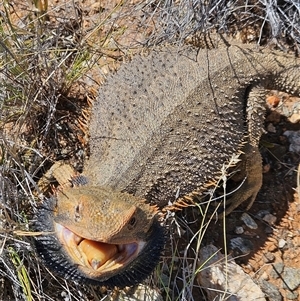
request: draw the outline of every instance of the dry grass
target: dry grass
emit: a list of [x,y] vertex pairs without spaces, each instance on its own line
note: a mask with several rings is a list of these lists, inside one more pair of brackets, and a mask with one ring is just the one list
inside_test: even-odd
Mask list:
[[[55,276],[41,265],[33,250],[31,227],[39,198],[34,195],[37,180],[52,162],[60,159],[72,161],[80,171],[87,148],[85,125],[79,122],[89,108],[89,101],[107,72],[119,64],[125,55],[129,55],[140,47],[169,42],[190,42],[196,33],[217,30],[241,35],[247,41],[265,42],[274,39],[282,46],[287,44],[296,50],[300,42],[300,9],[298,1],[286,1],[279,7],[266,1],[248,1],[246,7],[243,1],[153,1],[123,1],[94,13],[99,17],[87,21],[84,14],[93,14],[73,1],[60,1],[53,7],[45,0],[36,0],[32,2],[1,0],[0,5],[0,212],[0,300],[104,300],[105,296],[100,289],[67,282]],[[187,219],[186,212],[171,218],[170,243],[171,247],[148,283],[161,288],[168,300],[194,300],[194,295],[203,296],[201,289],[194,283],[198,271],[197,258],[199,249],[208,225],[202,208],[194,208],[195,220]],[[190,242],[183,247],[178,231],[186,238],[182,241]]]
[[[1,40],[0,75],[1,94],[0,107],[0,143],[1,147],[0,158],[1,163],[0,170],[1,185],[0,196],[0,246],[0,263],[1,267],[0,300],[59,300],[68,295],[73,300],[88,300],[86,289],[66,283],[47,272],[35,255],[30,232],[33,216],[39,199],[33,195],[37,181],[47,164],[60,158],[65,159],[72,158],[82,164],[84,152],[84,142],[80,137],[84,135],[79,123],[75,123],[72,127],[71,121],[78,120],[88,105],[87,99],[88,93],[81,88],[80,80],[101,54],[90,50],[89,44],[82,42],[80,18],[76,18],[76,8],[72,2],[65,2],[61,8],[64,14],[48,10],[46,1],[36,1],[34,6],[20,1],[12,4],[8,1],[1,1],[2,12],[0,27]],[[67,5],[69,10],[65,11]]]
[[287,43],[299,52],[300,34],[300,6],[298,1],[275,1],[261,0],[239,1],[219,1],[215,0],[209,1],[190,0],[168,1],[160,1],[154,0],[146,2],[149,8],[157,21],[156,31],[149,37],[148,44],[164,42],[184,42],[188,39],[194,40],[194,37],[203,32],[208,33],[216,30],[220,32],[227,33],[234,35],[239,35],[244,42],[255,42],[262,44],[272,41],[280,47],[285,48]]

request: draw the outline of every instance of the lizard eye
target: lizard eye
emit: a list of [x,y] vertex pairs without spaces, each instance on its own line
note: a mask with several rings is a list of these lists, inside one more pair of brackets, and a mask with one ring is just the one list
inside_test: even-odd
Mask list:
[[128,229],[131,230],[135,227],[136,223],[136,219],[137,218],[133,217],[129,220],[128,227]]

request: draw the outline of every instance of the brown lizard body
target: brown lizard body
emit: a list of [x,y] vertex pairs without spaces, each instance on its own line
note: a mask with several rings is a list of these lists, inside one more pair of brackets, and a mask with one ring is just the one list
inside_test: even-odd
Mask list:
[[[62,189],[62,193],[57,195],[57,208],[65,208],[56,214],[52,199],[49,203],[54,213],[44,210],[39,230],[48,231],[53,228],[52,218],[76,235],[92,241],[97,241],[106,244],[111,242],[116,243],[114,237],[122,238],[121,243],[141,239],[152,251],[147,253],[147,248],[141,250],[140,255],[124,265],[104,275],[87,267],[81,268],[71,254],[72,250],[63,249],[67,267],[60,273],[70,278],[80,280],[89,279],[94,282],[111,285],[133,284],[143,279],[152,268],[147,268],[145,273],[136,273],[142,265],[135,262],[154,251],[161,252],[164,234],[157,222],[153,208],[143,202],[157,205],[163,210],[175,208],[192,201],[195,196],[201,197],[206,188],[216,182],[225,166],[235,166],[239,160],[243,161],[244,184],[228,201],[226,208],[226,215],[248,199],[250,208],[261,186],[262,180],[261,158],[258,149],[258,142],[263,129],[265,93],[269,89],[277,89],[300,95],[299,73],[300,69],[300,60],[291,56],[259,48],[235,45],[211,50],[201,50],[188,47],[181,51],[174,48],[151,52],[147,57],[137,56],[131,63],[123,65],[117,74],[108,79],[99,92],[99,98],[93,109],[90,130],[91,156],[85,167],[84,173],[89,181],[85,189],[75,191],[75,188]],[[140,229],[131,235],[124,226],[115,227],[106,210],[100,208],[105,199],[103,192],[119,196],[114,199],[114,205],[125,211],[120,220],[130,221],[131,214],[140,207],[143,214],[148,210],[152,219],[141,217]],[[76,208],[80,199],[88,193],[89,197],[85,199],[85,206],[89,206],[87,216],[93,216],[93,212],[98,212],[107,224],[104,228],[101,219],[99,229],[95,218],[76,223],[73,215],[68,215],[69,208]],[[59,251],[49,253],[46,238],[39,241],[41,252],[50,266],[56,265]],[[129,199],[119,202],[123,194]],[[156,256],[151,267],[155,266],[158,256]],[[134,271],[128,276],[125,271]],[[118,278],[118,270],[123,276]],[[54,233],[51,240],[57,239]],[[62,267],[64,262],[60,261]]]
[[[261,164],[258,151],[258,141],[263,130],[264,108],[266,89],[277,89],[299,94],[299,61],[290,56],[264,49],[238,45],[211,50],[187,49],[180,52],[176,49],[166,49],[165,51],[153,52],[146,58],[138,57],[130,64],[126,65],[101,88],[98,100],[93,109],[90,128],[91,156],[85,167],[84,173],[91,179],[92,185],[110,187],[115,190],[129,192],[163,208],[169,203],[190,195],[198,194],[207,189],[207,183],[217,181],[221,173],[222,166],[230,161],[232,157],[244,151],[244,145],[247,144],[247,156],[251,159],[254,155],[253,163],[257,162],[253,171],[251,195],[256,195],[261,185]],[[231,211],[250,196],[249,195],[239,203],[235,202],[227,212]]]

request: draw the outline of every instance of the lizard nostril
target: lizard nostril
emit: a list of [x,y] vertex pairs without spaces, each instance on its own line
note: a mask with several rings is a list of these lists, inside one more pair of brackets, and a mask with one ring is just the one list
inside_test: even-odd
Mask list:
[[76,222],[80,221],[81,217],[80,210],[81,212],[81,206],[78,204],[75,208],[75,221],[78,221]]

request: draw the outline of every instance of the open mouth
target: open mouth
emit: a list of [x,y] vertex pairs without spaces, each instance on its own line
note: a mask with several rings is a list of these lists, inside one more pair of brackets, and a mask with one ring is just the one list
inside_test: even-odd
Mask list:
[[48,268],[62,277],[66,279],[88,284],[104,286],[108,288],[131,286],[139,283],[149,276],[158,262],[165,243],[165,230],[158,220],[154,217],[148,232],[144,234],[139,232],[140,224],[133,235],[125,235],[127,241],[124,241],[124,235],[120,235],[117,239],[111,239],[109,244],[105,239],[105,235],[100,233],[95,234],[93,228],[89,228],[89,232],[83,229],[84,235],[80,229],[71,229],[65,224],[56,220],[58,215],[54,216],[55,211],[53,199],[49,198],[39,209],[34,226],[35,230],[46,234],[35,237],[35,246],[37,253]]
[[65,250],[75,263],[90,271],[90,273],[96,273],[100,276],[101,274],[110,273],[127,265],[137,257],[145,245],[146,243],[142,241],[125,244],[111,244],[90,240],[80,236],[58,223],[54,223],[57,236]]

